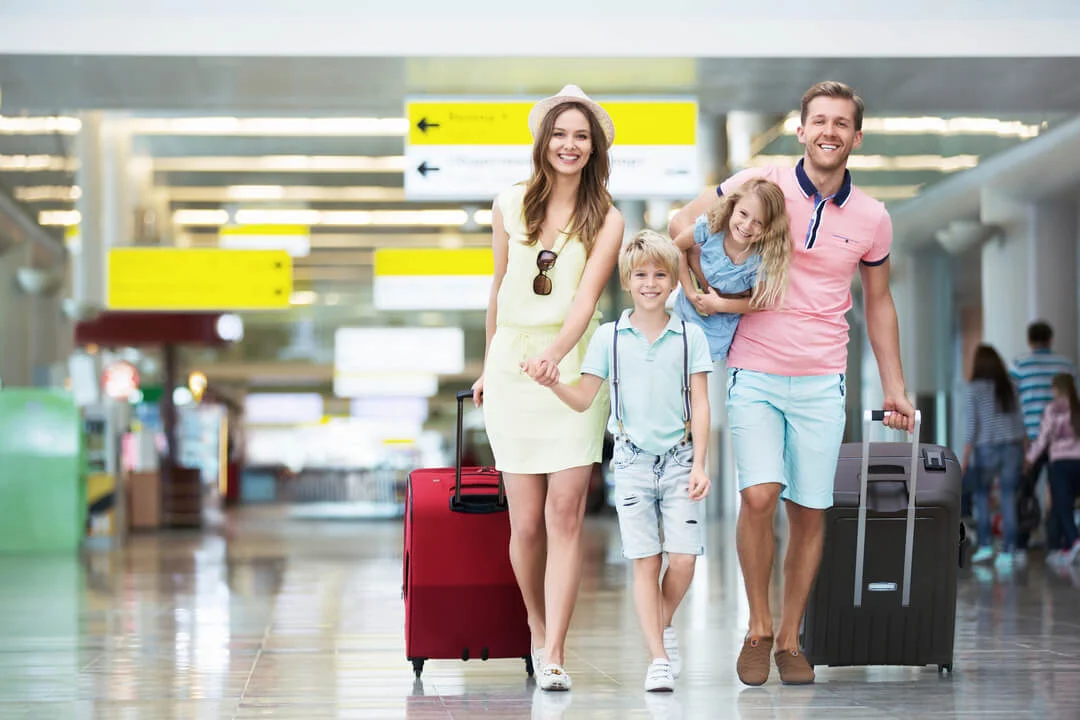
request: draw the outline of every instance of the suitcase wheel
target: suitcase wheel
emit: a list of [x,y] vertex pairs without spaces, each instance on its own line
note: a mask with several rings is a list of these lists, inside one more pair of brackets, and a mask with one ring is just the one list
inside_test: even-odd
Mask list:
[[944,664],[938,664],[938,672],[941,674],[952,674],[952,663],[948,663]]
[[425,662],[425,658],[410,658],[413,668],[414,673],[416,678],[420,678],[422,673]]
[[534,677],[535,671],[531,654],[523,657],[525,663],[526,671],[528,677]]

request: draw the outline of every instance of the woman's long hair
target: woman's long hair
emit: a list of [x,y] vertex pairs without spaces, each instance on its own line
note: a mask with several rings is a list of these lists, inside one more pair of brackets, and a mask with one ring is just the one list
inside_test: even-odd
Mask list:
[[1075,382],[1073,376],[1068,373],[1056,374],[1052,379],[1051,384],[1052,388],[1056,389],[1065,395],[1068,400],[1070,412],[1070,420],[1073,430],[1074,436],[1080,438],[1080,399],[1078,396]]
[[1011,379],[1002,358],[992,346],[980,343],[975,352],[971,380],[977,380],[982,379],[991,381],[994,386],[996,405],[1001,412],[1008,413],[1017,408],[1016,392]]
[[788,271],[792,254],[789,217],[786,211],[786,202],[783,192],[777,184],[763,178],[752,178],[723,197],[721,203],[709,212],[708,221],[710,233],[727,233],[735,207],[740,200],[751,195],[759,199],[765,216],[762,234],[751,246],[753,252],[760,256],[760,263],[751,298],[751,307],[758,309],[765,308],[774,309],[782,303],[788,283]]
[[549,162],[547,155],[557,118],[570,109],[578,109],[588,120],[593,151],[582,171],[574,211],[571,218],[569,234],[577,236],[585,247],[586,255],[590,254],[601,228],[612,205],[612,197],[607,188],[610,172],[610,163],[607,140],[602,127],[588,107],[581,103],[570,101],[559,105],[549,111],[543,120],[533,144],[533,175],[528,181],[523,203],[528,245],[539,242],[546,213],[548,200],[553,189],[556,172]]

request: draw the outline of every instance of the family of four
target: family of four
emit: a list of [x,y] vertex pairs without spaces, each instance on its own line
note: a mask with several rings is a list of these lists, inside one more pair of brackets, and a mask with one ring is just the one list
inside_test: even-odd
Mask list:
[[[897,317],[889,286],[890,219],[883,205],[853,187],[846,159],[862,140],[863,101],[839,82],[822,82],[803,95],[798,138],[806,153],[796,166],[755,168],[740,172],[683,207],[670,221],[670,239],[647,230],[623,244],[624,222],[607,188],[615,127],[608,113],[573,85],[538,103],[528,117],[534,141],[532,177],[500,194],[493,206],[494,279],[488,310],[484,372],[473,388],[508,496],[511,530],[510,556],[528,613],[541,689],[566,692],[572,684],[565,666],[565,643],[582,571],[581,531],[591,467],[600,460],[605,425],[614,437],[615,498],[624,555],[633,562],[633,596],[651,660],[644,683],[647,691],[672,691],[682,663],[672,619],[691,582],[706,535],[701,501],[711,490],[705,455],[710,424],[709,384],[726,369],[726,405],[741,497],[736,542],[750,607],[749,627],[737,661],[738,676],[747,685],[765,684],[774,662],[783,683],[813,683],[814,671],[800,653],[798,632],[822,550],[824,510],[832,504],[834,475],[845,422],[845,377],[852,280],[861,272],[868,332],[882,378],[887,426],[912,430],[915,412],[906,395],[900,360]],[[773,516],[782,497],[790,527],[779,624],[775,626],[768,592],[774,560]],[[634,307],[601,326],[597,302],[615,267]],[[671,315],[668,298],[682,285]]]

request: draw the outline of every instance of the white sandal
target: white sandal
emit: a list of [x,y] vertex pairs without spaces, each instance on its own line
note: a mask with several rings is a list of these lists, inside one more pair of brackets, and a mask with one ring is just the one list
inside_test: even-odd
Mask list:
[[543,690],[548,691],[570,691],[572,682],[570,677],[562,666],[554,663],[549,663],[543,667],[538,683],[539,687]]
[[531,652],[533,665],[534,676],[538,678],[542,671],[544,654],[544,648],[532,648]]

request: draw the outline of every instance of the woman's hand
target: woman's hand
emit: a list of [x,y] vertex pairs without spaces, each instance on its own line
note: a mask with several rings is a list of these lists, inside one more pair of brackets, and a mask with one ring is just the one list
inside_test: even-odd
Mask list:
[[483,400],[484,376],[483,374],[472,384],[474,406],[478,407],[482,404]]
[[554,386],[559,380],[559,376],[558,361],[546,351],[538,356],[527,360],[523,363],[522,368],[530,377],[541,385],[547,387]]

